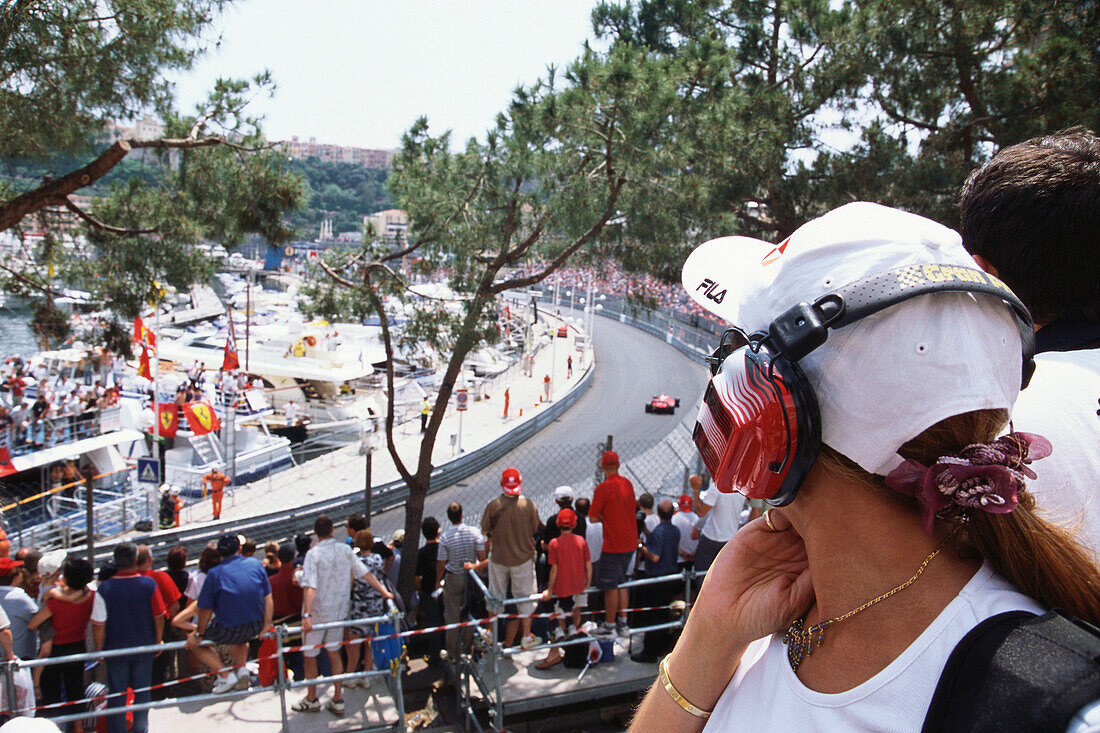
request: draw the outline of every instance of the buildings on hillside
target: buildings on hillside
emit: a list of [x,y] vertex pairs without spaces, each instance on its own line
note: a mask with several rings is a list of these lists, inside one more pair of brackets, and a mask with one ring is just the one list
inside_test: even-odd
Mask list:
[[384,241],[403,241],[407,238],[408,218],[407,212],[399,209],[389,209],[364,216],[363,221],[364,227],[370,226],[376,239]]
[[293,158],[316,157],[323,161],[330,162],[345,162],[360,165],[366,168],[381,169],[389,168],[393,158],[399,150],[393,149],[370,149],[321,143],[317,143],[316,138],[311,137],[308,142],[300,141],[297,135],[288,140],[276,144]]

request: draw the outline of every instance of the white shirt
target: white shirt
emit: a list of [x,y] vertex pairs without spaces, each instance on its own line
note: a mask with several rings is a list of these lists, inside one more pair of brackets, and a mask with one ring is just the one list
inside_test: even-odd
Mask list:
[[199,569],[189,574],[187,586],[184,592],[184,596],[191,600],[196,600],[199,596],[207,574]]
[[706,525],[701,529],[702,536],[716,542],[724,543],[733,537],[739,527],[740,514],[747,500],[743,495],[735,493],[725,494],[712,487],[700,495],[700,499],[706,504],[712,507],[706,516],[707,520]]
[[289,402],[284,407],[285,418],[287,425],[294,425],[300,412],[301,408],[297,403]]
[[657,527],[660,522],[659,516],[655,513],[645,515],[644,524],[647,532],[652,532]]
[[590,559],[592,563],[597,563],[602,553],[602,544],[603,538],[602,523],[590,521],[592,520],[587,518],[586,529],[586,539],[589,549]]
[[691,532],[698,517],[692,512],[685,512],[677,511],[673,516],[672,523],[680,532],[680,540],[678,550],[681,555],[681,560],[684,554],[694,554],[698,544],[698,540],[691,539]]
[[369,571],[361,559],[356,556],[351,546],[330,537],[319,542],[307,552],[299,585],[303,588],[315,588],[315,596],[311,611],[315,623],[347,620],[349,616],[352,578],[363,579]]
[[705,731],[750,730],[787,731],[846,731],[873,730],[883,733],[919,731],[946,661],[962,637],[983,620],[1004,611],[1025,610],[1040,614],[1045,610],[984,564],[958,595],[905,651],[874,677],[848,691],[832,694],[815,692],[803,685],[790,667],[780,633],[751,643],[707,724]]
[[1012,413],[1013,430],[1036,433],[1047,438],[1053,446],[1052,455],[1030,464],[1038,478],[1027,483],[1046,519],[1077,529],[1080,542],[1100,556],[1100,470],[1100,350],[1082,350],[1069,352],[1047,352],[1036,356],[1036,371],[1029,386],[1021,392]]

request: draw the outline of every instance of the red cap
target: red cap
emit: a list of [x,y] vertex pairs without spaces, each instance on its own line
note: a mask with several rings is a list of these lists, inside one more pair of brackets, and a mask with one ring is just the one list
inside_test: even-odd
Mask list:
[[682,512],[691,512],[693,509],[693,497],[687,494],[683,494],[679,497],[678,504],[678,509]]
[[567,528],[572,529],[576,527],[577,521],[577,517],[574,511],[568,508],[564,508],[558,511],[556,522],[559,529]]
[[601,460],[601,466],[610,468],[611,467],[619,467],[619,457],[615,451],[607,451],[603,453]]
[[6,577],[12,575],[16,569],[24,564],[23,561],[13,559],[9,557],[0,557],[0,577]]
[[505,494],[514,495],[519,495],[522,482],[522,478],[520,473],[516,468],[510,467],[502,471],[501,482],[501,486]]

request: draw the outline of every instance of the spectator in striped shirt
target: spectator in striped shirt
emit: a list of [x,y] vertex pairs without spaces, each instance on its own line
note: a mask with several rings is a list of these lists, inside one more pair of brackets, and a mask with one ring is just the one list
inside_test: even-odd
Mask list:
[[[467,571],[486,560],[486,553],[484,539],[480,531],[462,522],[463,506],[453,501],[446,510],[451,526],[442,534],[437,556],[436,590],[442,585],[445,624],[460,622],[464,604]],[[446,647],[451,663],[457,661],[459,650],[459,629],[446,631]],[[463,649],[469,645],[473,633],[473,629],[464,629],[461,635]]]

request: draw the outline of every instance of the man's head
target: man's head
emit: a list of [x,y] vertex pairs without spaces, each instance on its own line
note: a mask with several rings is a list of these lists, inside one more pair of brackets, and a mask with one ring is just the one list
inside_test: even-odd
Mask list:
[[1001,150],[993,159],[970,175],[960,194],[961,233],[964,245],[981,265],[1004,281],[1031,310],[1037,324],[1059,319],[1100,323],[1100,301],[1095,297],[1100,276],[1100,138],[1089,130],[1076,129],[1032,139]]
[[392,534],[390,543],[392,547],[402,549],[405,535],[404,529],[398,529]]
[[587,518],[590,507],[590,500],[587,498],[580,498],[575,501],[574,508],[576,512],[579,516]]
[[574,495],[573,487],[566,485],[555,488],[554,493],[554,499],[558,506],[564,508],[572,506]]
[[122,542],[114,548],[113,555],[114,564],[118,571],[125,571],[134,569],[137,561],[138,548],[133,542]]
[[318,516],[314,524],[314,532],[320,540],[326,539],[332,537],[333,527],[333,523],[331,519],[328,515],[323,514]]
[[619,457],[615,451],[607,451],[602,454],[601,461],[601,468],[607,477],[618,474],[619,462]]
[[681,512],[688,513],[693,511],[693,497],[687,494],[683,494],[679,497],[678,504],[678,510]]
[[295,536],[294,544],[297,555],[303,555],[310,549],[312,542],[311,538],[308,533]]
[[151,568],[153,559],[150,547],[147,545],[137,545],[136,567],[140,572]]
[[357,548],[361,550],[371,550],[374,545],[374,536],[370,529],[362,529],[357,532],[354,538],[354,542]]
[[675,511],[673,503],[669,500],[662,500],[657,507],[657,514],[662,522],[670,521]]
[[501,485],[503,493],[512,496],[517,496],[521,493],[522,477],[517,468],[509,467],[502,472],[501,479]]
[[439,522],[435,517],[429,516],[422,521],[421,530],[425,540],[430,542],[435,540],[439,537],[440,526]]
[[0,585],[11,585],[18,571],[18,569],[24,564],[20,561],[5,557],[0,559]]
[[557,513],[556,523],[559,529],[563,532],[570,532],[577,526],[577,517],[575,512],[571,509],[567,508],[563,508]]
[[367,523],[365,518],[362,514],[356,513],[348,514],[346,521],[346,529],[349,537],[354,538],[359,531],[367,528]]
[[251,540],[247,540],[241,544],[240,549],[242,555],[246,557],[253,557],[257,550],[257,545],[255,541]]
[[297,554],[294,546],[288,543],[285,543],[280,545],[276,555],[281,565],[291,565],[295,559]]
[[638,499],[638,504],[641,509],[647,513],[652,513],[655,501],[653,495],[648,492],[643,492]]
[[452,502],[447,509],[447,517],[450,522],[455,525],[461,523],[463,515],[463,508],[461,504],[457,502]]
[[227,533],[220,536],[217,542],[217,550],[220,556],[224,559],[237,554],[241,547],[240,538],[235,534],[231,533]]

